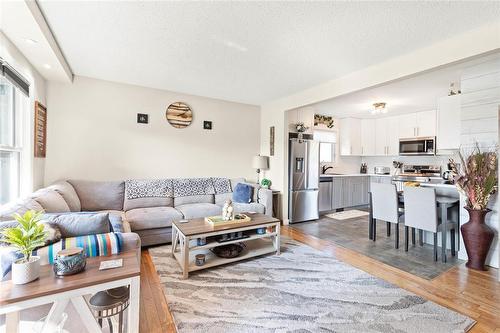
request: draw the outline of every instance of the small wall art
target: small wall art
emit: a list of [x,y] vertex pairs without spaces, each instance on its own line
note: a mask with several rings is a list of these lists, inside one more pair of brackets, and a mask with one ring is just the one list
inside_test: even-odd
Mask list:
[[212,121],[203,121],[203,129],[208,130],[212,130]]
[[275,137],[275,128],[276,127],[272,126],[270,128],[270,156],[274,156]]
[[148,114],[144,114],[138,113],[137,116],[137,123],[144,124],[148,124],[149,120],[149,118]]
[[317,126],[323,125],[330,129],[331,129],[335,126],[333,117],[324,115],[315,114],[314,117],[314,124],[315,128]]
[[178,128],[184,128],[190,125],[192,121],[193,114],[191,109],[186,103],[180,102],[176,102],[169,105],[166,111],[166,119],[173,127]]
[[46,144],[47,122],[47,111],[46,107],[42,104],[36,100],[35,105],[34,133],[34,157],[41,158],[46,158]]

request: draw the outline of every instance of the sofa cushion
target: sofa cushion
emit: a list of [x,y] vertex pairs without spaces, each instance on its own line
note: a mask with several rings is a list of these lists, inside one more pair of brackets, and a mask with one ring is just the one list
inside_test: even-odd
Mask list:
[[253,187],[247,184],[242,183],[238,183],[235,188],[233,194],[233,201],[239,203],[248,203],[252,202],[253,194]]
[[125,217],[131,227],[131,231],[138,230],[151,229],[155,228],[170,227],[173,221],[182,219],[183,215],[179,211],[172,207],[149,207],[145,208],[139,208],[130,210],[125,213]]
[[189,219],[204,217],[211,216],[220,215],[223,209],[219,206],[211,203],[195,203],[191,204],[186,204],[175,207],[183,214],[184,218]]
[[199,203],[209,203],[213,204],[215,202],[214,195],[210,194],[206,194],[208,195],[195,195],[182,197],[178,197],[174,198],[174,207],[176,207],[181,205]]
[[81,210],[86,211],[113,210],[123,210],[124,194],[124,181],[97,181],[75,180],[67,180],[74,188],[81,202]]
[[123,210],[127,211],[138,208],[157,207],[173,207],[173,198],[163,197],[147,197],[143,198],[129,199],[125,195],[124,206]]
[[59,193],[54,190],[48,189],[41,189],[30,195],[36,201],[43,207],[44,211],[48,213],[69,212],[70,208],[64,199]]
[[66,181],[58,181],[47,188],[55,191],[61,195],[64,199],[68,205],[69,209],[73,212],[77,212],[81,210],[80,200],[75,190],[71,184]]
[[108,213],[70,213],[68,214],[44,214],[43,219],[49,223],[54,224],[58,227],[61,233],[62,237],[73,237],[107,233],[111,232],[111,225]]
[[231,179],[231,185],[233,190],[233,192],[236,187],[238,183],[241,183],[249,185],[253,187],[254,189],[253,191],[252,202],[258,202],[258,190],[260,187],[260,185],[256,183],[252,183],[248,182],[243,178],[234,178],[236,179]]
[[242,213],[247,212],[247,213],[251,212],[262,213],[262,215],[265,211],[265,206],[259,203],[255,203],[254,202],[250,203],[233,203],[234,211],[236,213]]
[[13,214],[16,213],[23,215],[26,211],[30,210],[39,211],[43,210],[43,207],[36,201],[30,198],[26,198],[24,199],[20,199],[16,201],[0,206],[0,221],[8,221],[13,219]]
[[232,192],[228,192],[230,193],[215,194],[215,204],[222,206],[223,206],[225,202],[229,199],[230,200],[232,200]]

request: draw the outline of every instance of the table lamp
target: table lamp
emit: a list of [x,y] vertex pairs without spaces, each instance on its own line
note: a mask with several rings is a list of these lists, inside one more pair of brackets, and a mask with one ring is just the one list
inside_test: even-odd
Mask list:
[[259,175],[261,170],[264,169],[268,169],[269,167],[269,157],[267,156],[256,155],[258,156],[254,156],[252,162],[252,167],[257,170],[257,184],[259,184]]

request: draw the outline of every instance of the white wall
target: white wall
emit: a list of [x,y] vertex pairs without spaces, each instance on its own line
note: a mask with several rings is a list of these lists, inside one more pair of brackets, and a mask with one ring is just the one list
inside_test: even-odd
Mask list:
[[[23,138],[23,158],[21,174],[21,195],[27,194],[38,188],[42,187],[44,178],[45,159],[39,158],[33,158],[34,154],[33,149],[33,141],[34,105],[35,101],[39,101],[46,106],[46,81],[6,36],[0,30],[0,56],[12,66],[30,82],[30,92],[28,109],[24,111],[23,127],[25,131]],[[50,118],[50,110],[48,114]]]
[[[105,81],[76,76],[73,84],[67,84],[50,82],[47,89],[48,113],[48,141],[45,184],[64,178],[102,180],[138,178],[219,176],[255,178],[255,170],[251,168],[251,158],[259,152],[260,120],[259,108],[254,106]],[[169,104],[180,101],[187,103],[193,109],[193,123],[185,129],[174,128],[166,121],[165,112]],[[136,124],[136,113],[149,113],[149,124]],[[213,130],[203,130],[203,120],[213,120]]]
[[443,171],[447,169],[447,165],[449,158],[453,158],[457,160],[457,155],[439,155],[437,156],[377,156],[363,157],[362,160],[363,163],[367,163],[369,173],[372,173],[375,166],[386,166],[391,168],[391,173],[395,171],[395,169],[392,164],[393,161],[399,161],[409,165],[436,165],[441,166]]
[[[499,118],[500,96],[500,57],[469,68],[464,71],[461,82],[462,94],[461,101],[462,105],[461,112],[461,145],[466,149],[478,143],[484,147],[492,148],[497,147],[499,138]],[[492,197],[489,207],[493,211],[486,216],[486,223],[495,230],[495,238],[493,243],[487,260],[487,264],[494,267],[499,267],[499,258],[500,254],[498,236],[500,229],[499,221],[500,217],[499,211],[500,206],[498,193]],[[461,222],[464,223],[468,221],[469,217],[466,209],[461,209]],[[465,250],[459,252],[459,257],[466,258]],[[462,208],[466,202],[462,196],[461,204]]]

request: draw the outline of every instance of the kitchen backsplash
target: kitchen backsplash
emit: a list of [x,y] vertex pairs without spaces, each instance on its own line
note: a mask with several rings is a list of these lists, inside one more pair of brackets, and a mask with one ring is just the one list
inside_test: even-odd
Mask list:
[[405,164],[414,165],[438,165],[442,167],[442,170],[446,170],[448,162],[450,158],[458,159],[458,155],[440,155],[436,156],[392,156],[388,157],[384,156],[366,157],[361,157],[362,163],[367,163],[368,167],[368,172],[372,174],[374,166],[387,166],[391,168],[391,173],[395,171],[394,167],[392,165],[392,161],[399,161]]

